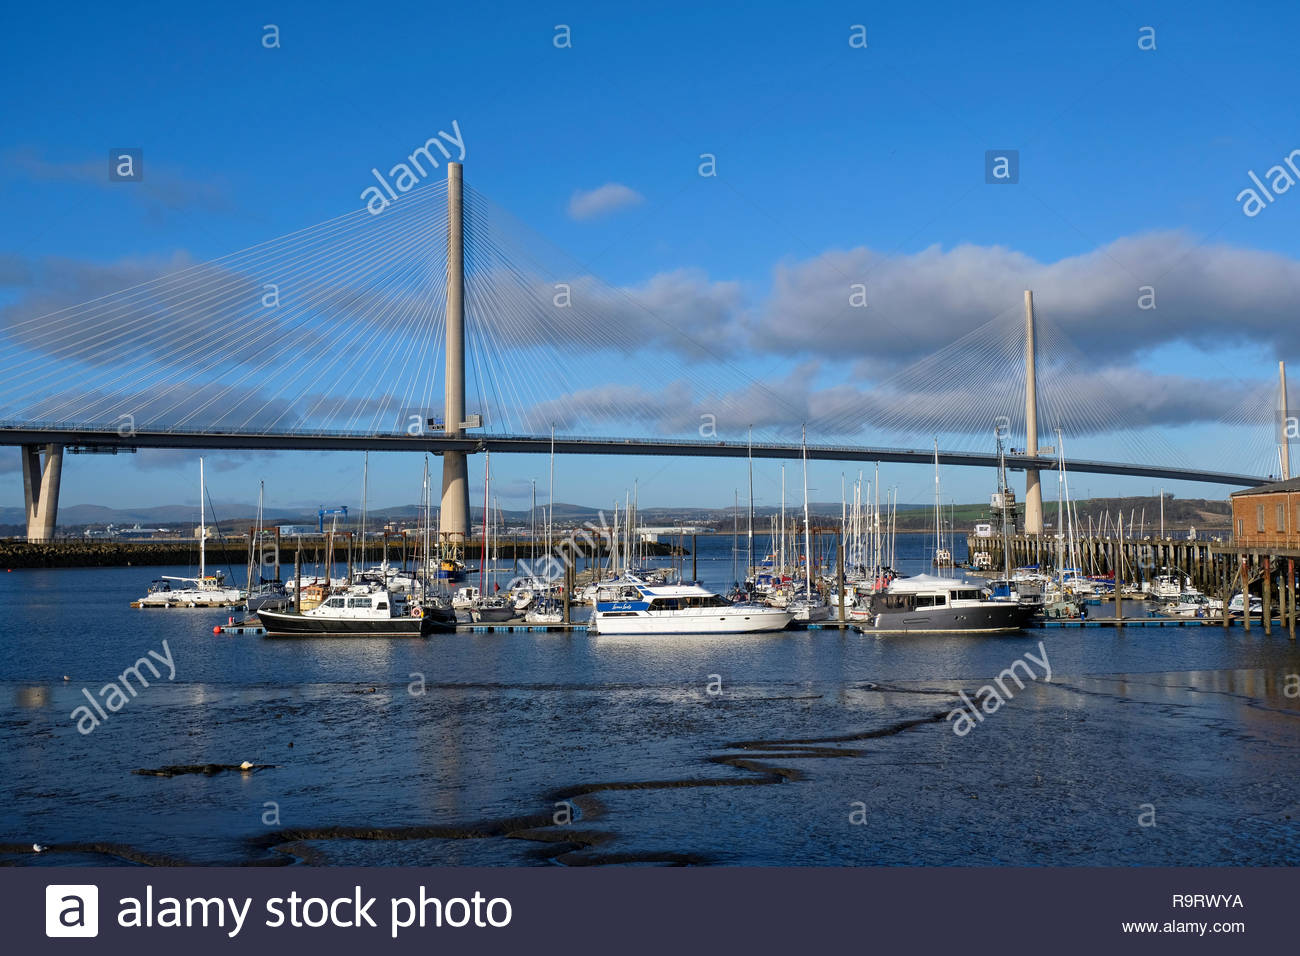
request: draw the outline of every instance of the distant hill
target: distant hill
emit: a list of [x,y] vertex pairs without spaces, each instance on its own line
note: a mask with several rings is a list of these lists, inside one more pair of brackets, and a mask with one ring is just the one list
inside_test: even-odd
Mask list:
[[[80,503],[59,508],[59,533],[77,535],[89,527],[162,527],[184,532],[198,524],[193,505],[167,505],[118,509]],[[1084,499],[1074,504],[1080,523],[1086,531],[1090,518],[1094,529],[1112,525],[1121,511],[1125,527],[1135,522],[1149,530],[1160,527],[1160,497],[1141,497]],[[742,529],[748,522],[748,507],[743,504],[738,508],[661,507],[640,509],[639,523],[646,526],[707,525],[719,531],[730,531],[738,519]],[[1230,525],[1230,508],[1226,500],[1180,499],[1164,495],[1165,529],[1184,532],[1191,527],[1208,530],[1227,529]],[[988,504],[945,505],[941,513],[945,528],[951,522],[958,532],[970,530],[975,523],[988,520]],[[556,501],[554,511],[556,524],[571,525],[599,519],[612,520],[612,510]],[[897,508],[897,527],[901,530],[933,529],[933,504],[900,503]],[[217,507],[221,527],[227,531],[244,529],[255,520],[256,506],[251,504],[222,504]],[[370,510],[367,520],[373,529],[390,520],[413,525],[420,516],[420,506],[409,504]],[[318,512],[293,509],[265,509],[264,524],[317,525]],[[0,535],[22,535],[26,518],[21,508],[0,508]],[[815,525],[838,524],[841,511],[840,502],[810,503]],[[500,510],[505,524],[517,527],[530,523],[529,509]],[[755,507],[755,527],[764,532],[780,508]],[[1056,525],[1056,501],[1044,501],[1045,522]],[[786,514],[791,522],[801,519],[802,506],[787,505]],[[339,527],[357,527],[360,509],[351,513],[346,524],[340,520]],[[482,507],[470,509],[473,524],[482,523]],[[546,507],[538,503],[538,522],[544,520]]]

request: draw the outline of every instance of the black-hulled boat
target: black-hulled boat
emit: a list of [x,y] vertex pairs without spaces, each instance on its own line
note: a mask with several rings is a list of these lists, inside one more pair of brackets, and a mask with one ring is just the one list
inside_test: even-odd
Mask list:
[[864,633],[933,634],[957,633],[990,634],[1015,632],[1030,624],[1034,609],[1012,600],[990,599],[980,586],[958,580],[927,575],[894,579],[887,588],[871,595],[871,620],[860,628]]
[[404,595],[371,585],[359,585],[330,596],[318,606],[303,613],[291,613],[262,610],[256,612],[269,637],[424,637],[435,633],[455,631],[455,620],[451,609],[432,602],[425,606],[407,601]]

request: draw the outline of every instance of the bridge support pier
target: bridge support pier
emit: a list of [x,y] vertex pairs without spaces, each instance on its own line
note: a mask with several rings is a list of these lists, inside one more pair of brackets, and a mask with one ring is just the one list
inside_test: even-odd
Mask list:
[[[463,184],[461,163],[451,162],[448,166],[448,219],[444,431],[448,437],[461,437],[466,420],[465,407],[464,255],[463,232]],[[468,537],[470,524],[467,455],[460,451],[445,451],[443,455],[443,475],[440,511],[440,536],[443,543],[463,547]]]
[[[1038,444],[1036,392],[1036,347],[1032,290],[1025,290],[1026,329],[1025,352],[1026,376],[1026,409],[1025,413],[1026,435],[1026,456],[1038,456]],[[1025,533],[1033,535],[1042,535],[1043,529],[1042,496],[1039,471],[1035,469],[1026,469],[1025,521]]]
[[27,540],[31,543],[41,543],[53,540],[56,523],[63,452],[63,446],[56,444],[21,446],[27,533]]

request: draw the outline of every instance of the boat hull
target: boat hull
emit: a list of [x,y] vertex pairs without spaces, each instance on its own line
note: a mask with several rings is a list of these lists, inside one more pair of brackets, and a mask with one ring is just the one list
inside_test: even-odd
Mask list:
[[1030,621],[1032,610],[1011,602],[1002,603],[988,602],[979,605],[920,609],[908,611],[878,611],[871,623],[860,625],[863,633],[889,634],[949,634],[954,633],[987,634],[1013,633],[1022,630]]
[[131,604],[135,608],[197,608],[201,609],[228,608],[244,606],[245,598],[237,592],[198,592],[174,591],[172,592],[157,592]]
[[386,619],[336,618],[275,612],[261,610],[256,613],[269,637],[425,637],[435,633],[454,631],[454,624],[433,615],[418,617],[394,617]]
[[611,616],[608,612],[597,612],[592,620],[598,635],[643,635],[647,636],[755,633],[781,631],[788,626],[792,618],[789,612],[765,607],[739,611],[708,609],[709,614],[692,614],[644,612],[637,614]]
[[470,608],[470,617],[474,623],[501,623],[512,620],[518,616],[512,604],[504,607],[498,607]]

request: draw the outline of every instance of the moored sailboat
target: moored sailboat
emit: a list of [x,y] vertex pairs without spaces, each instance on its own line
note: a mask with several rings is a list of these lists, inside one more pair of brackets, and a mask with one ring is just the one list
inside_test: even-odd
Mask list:
[[[203,458],[200,456],[200,522],[198,530],[199,546],[198,576],[194,577],[164,576],[151,584],[146,596],[131,603],[134,608],[222,608],[237,607],[245,602],[246,596],[240,589],[226,585],[223,572],[218,571],[210,575],[206,571],[206,515]],[[188,586],[176,587],[171,582],[186,582]]]

